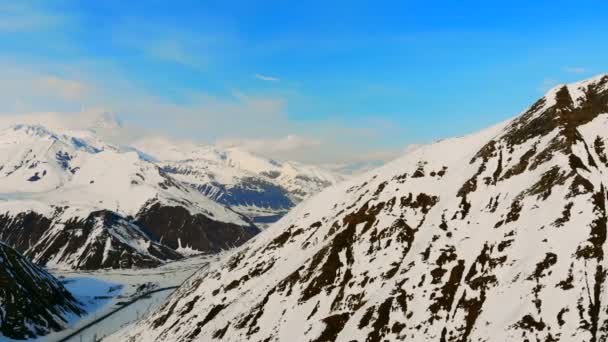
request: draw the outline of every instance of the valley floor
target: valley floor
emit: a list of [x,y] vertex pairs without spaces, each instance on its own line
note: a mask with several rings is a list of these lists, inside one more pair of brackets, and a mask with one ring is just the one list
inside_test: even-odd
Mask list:
[[[169,263],[160,267],[151,269],[125,270],[77,271],[70,270],[48,269],[52,274],[61,280],[77,299],[85,304],[88,315],[83,317],[75,317],[70,323],[70,328],[65,330],[42,337],[36,340],[54,342],[62,341],[77,342],[90,342],[108,335],[118,330],[125,325],[142,317],[159,306],[180,284],[198,270],[205,267],[217,257],[203,256],[194,256],[183,260]],[[66,339],[70,335],[113,311],[117,312]],[[119,311],[115,310],[132,301],[134,301]]]

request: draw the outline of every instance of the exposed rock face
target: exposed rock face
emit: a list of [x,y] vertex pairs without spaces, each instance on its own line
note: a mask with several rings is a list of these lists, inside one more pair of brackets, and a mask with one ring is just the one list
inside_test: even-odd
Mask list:
[[239,246],[260,232],[258,228],[252,224],[248,226],[244,226],[216,221],[201,214],[193,215],[182,207],[170,207],[156,204],[139,213],[134,223],[146,230],[146,232],[156,240],[173,249],[179,249],[186,242],[190,248],[206,253],[215,253]]
[[7,213],[0,215],[0,227],[3,227],[0,231],[0,241],[3,241],[16,249],[24,252],[38,244],[42,237],[50,228],[52,224],[52,221],[44,216],[33,212],[22,212],[13,216]]
[[72,316],[79,316],[85,313],[81,305],[63,286],[57,279],[40,267],[32,263],[13,249],[0,242],[0,341],[3,336],[14,339],[27,339],[45,335],[51,332],[64,329],[68,318]]
[[608,340],[607,268],[605,259],[607,230],[608,166],[606,150],[608,126],[608,75],[554,89],[518,118],[476,134],[420,147],[394,162],[358,178],[325,191],[294,211],[224,260],[191,278],[153,315],[111,337],[109,341],[282,341],[294,339],[312,341],[593,341]]
[[150,267],[158,266],[166,261],[183,258],[178,252],[151,239],[135,225],[124,218],[110,211],[103,210],[90,213],[87,217],[82,219],[72,217],[64,218],[59,211],[52,220],[33,212],[21,213],[13,217],[6,214],[0,217],[0,240],[14,247],[39,264],[54,266],[66,266],[70,268],[90,270],[104,268],[117,268]]
[[58,210],[50,219],[34,212],[25,212],[12,216],[8,214],[0,215],[0,240],[12,246],[41,265],[56,266],[87,270],[107,268],[139,268],[156,267],[168,261],[184,258],[178,251],[186,247],[202,253],[215,253],[239,246],[261,231],[254,225],[243,226],[214,220],[202,214],[194,215],[184,208],[177,206],[169,207],[156,203],[141,211],[135,219],[125,218],[111,211],[103,210],[92,212],[85,218],[77,218]]

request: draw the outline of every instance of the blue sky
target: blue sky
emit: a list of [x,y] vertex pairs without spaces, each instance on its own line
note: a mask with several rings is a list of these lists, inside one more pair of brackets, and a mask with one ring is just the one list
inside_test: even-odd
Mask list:
[[55,111],[78,115],[89,108],[101,108],[118,113],[126,123],[158,133],[201,142],[242,145],[265,155],[314,162],[350,162],[393,158],[408,144],[470,133],[516,115],[555,84],[586,78],[607,71],[608,51],[605,42],[605,16],[608,6],[602,2],[528,1],[331,1],[234,1],[26,1],[0,3],[0,70],[6,76],[0,83],[0,113]]

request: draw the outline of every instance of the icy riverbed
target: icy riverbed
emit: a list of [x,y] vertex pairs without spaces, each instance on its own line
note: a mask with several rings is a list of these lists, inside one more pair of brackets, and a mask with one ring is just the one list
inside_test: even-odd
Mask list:
[[[74,332],[90,323],[148,292],[160,289],[178,286],[185,280],[198,270],[205,267],[218,257],[200,256],[194,256],[187,259],[170,263],[154,269],[82,271],[48,269],[52,274],[59,278],[75,297],[85,305],[88,315],[83,317],[74,317],[70,322],[70,328],[43,337],[35,341],[61,341]],[[165,291],[155,292],[138,300],[65,341],[73,342],[88,342],[100,339],[141,318],[159,306],[175,289],[170,289]]]

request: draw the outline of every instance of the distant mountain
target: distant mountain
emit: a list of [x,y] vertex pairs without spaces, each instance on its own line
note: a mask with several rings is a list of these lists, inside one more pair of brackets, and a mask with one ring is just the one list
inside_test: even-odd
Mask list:
[[249,217],[261,224],[271,223],[277,220],[297,204],[327,187],[343,180],[344,176],[319,167],[293,162],[281,162],[260,157],[238,148],[227,148],[189,143],[181,143],[162,138],[148,138],[133,144],[137,149],[156,159],[163,170],[177,179],[186,183],[212,199],[228,206],[234,210]]
[[39,266],[32,263],[13,249],[0,242],[0,341],[3,336],[13,339],[28,339],[46,335],[51,332],[64,329],[70,318],[78,317],[85,313],[81,305],[63,286],[58,280]]
[[84,109],[79,112],[67,113],[46,112],[16,115],[4,115],[0,116],[0,129],[4,129],[17,124],[21,124],[35,126],[42,126],[54,132],[59,132],[63,133],[70,132],[77,132],[85,134],[94,133],[98,136],[102,136],[104,132],[111,134],[125,128],[122,122],[116,113],[97,108]]
[[40,264],[81,269],[141,267],[155,266],[166,261],[182,258],[181,252],[197,251],[211,253],[237,246],[260,231],[247,218],[208,198],[173,177],[135,152],[105,143],[91,130],[80,131],[68,130],[59,133],[42,126],[17,124],[0,131],[0,240],[10,245]]
[[556,87],[517,118],[475,134],[418,147],[397,160],[378,169],[328,189],[307,201],[231,255],[190,278],[161,308],[141,322],[114,335],[108,341],[286,341],[607,341],[608,335],[607,201],[608,197],[608,74],[587,81]]

